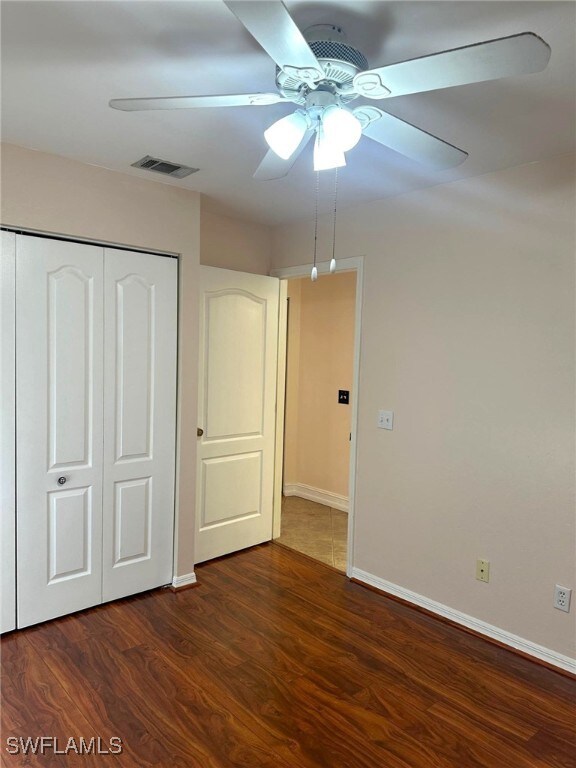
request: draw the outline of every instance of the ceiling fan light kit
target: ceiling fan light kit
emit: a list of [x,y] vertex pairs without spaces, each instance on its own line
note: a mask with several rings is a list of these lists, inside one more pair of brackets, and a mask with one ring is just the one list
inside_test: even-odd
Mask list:
[[[263,180],[279,179],[287,175],[308,142],[316,134],[315,168],[323,141],[333,142],[333,154],[341,165],[347,142],[350,149],[361,135],[436,170],[451,168],[463,162],[468,156],[465,151],[377,107],[362,105],[353,110],[345,109],[348,103],[358,98],[377,100],[538,72],[546,68],[550,55],[550,46],[534,33],[527,32],[468,45],[417,58],[369,69],[364,54],[347,43],[341,26],[324,24],[310,27],[302,34],[281,0],[225,0],[225,4],[276,64],[276,92],[215,95],[112,99],[109,106],[125,111],[250,106],[264,107],[276,103],[292,103],[304,108],[277,122],[264,133],[270,148],[253,176]],[[282,138],[279,122],[290,138]]]
[[282,159],[289,160],[299,147],[308,129],[316,133],[314,156],[314,171],[331,169],[345,165],[344,153],[354,147],[361,138],[363,125],[358,116],[341,105],[340,100],[334,89],[324,86],[307,94],[304,110],[299,110],[278,120],[263,133],[269,147]]
[[336,145],[326,137],[323,127],[319,126],[317,130],[314,148],[313,161],[314,171],[318,172],[337,168],[345,166],[346,162],[344,152]]
[[269,147],[281,158],[285,160],[289,159],[298,147],[310,125],[308,117],[302,110],[297,111],[280,119],[270,126],[264,133],[264,137]]
[[362,133],[362,126],[358,118],[350,111],[342,107],[333,105],[326,108],[323,113],[321,121],[325,138],[343,152],[351,150],[360,140]]
[[546,68],[551,52],[549,45],[534,33],[527,32],[477,43],[371,69],[364,54],[347,43],[341,26],[323,24],[310,27],[302,33],[281,0],[224,0],[225,4],[276,64],[276,93],[258,93],[115,99],[109,102],[112,108],[127,111],[190,108],[252,106],[262,107],[278,103],[293,103],[301,108],[273,123],[263,134],[269,149],[253,176],[261,180],[279,179],[286,176],[310,140],[315,135],[313,165],[316,175],[316,198],[314,252],[311,280],[316,281],[319,171],[335,169],[333,252],[329,272],[335,272],[335,248],[337,169],[346,165],[345,153],[357,144],[362,135],[407,157],[437,170],[455,167],[468,157],[467,152],[375,106],[363,104],[352,110],[346,105],[357,98],[377,100],[538,72]]

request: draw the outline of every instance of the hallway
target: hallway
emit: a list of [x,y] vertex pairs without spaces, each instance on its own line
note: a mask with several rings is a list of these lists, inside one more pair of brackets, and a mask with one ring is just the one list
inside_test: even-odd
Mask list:
[[307,555],[345,573],[347,561],[347,541],[348,513],[295,496],[283,497],[282,504],[281,535],[275,542]]

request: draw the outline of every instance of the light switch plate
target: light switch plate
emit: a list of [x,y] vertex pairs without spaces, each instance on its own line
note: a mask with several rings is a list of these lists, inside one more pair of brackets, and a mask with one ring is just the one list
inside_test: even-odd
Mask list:
[[393,428],[394,413],[392,411],[380,410],[379,409],[377,423],[378,428],[392,430]]

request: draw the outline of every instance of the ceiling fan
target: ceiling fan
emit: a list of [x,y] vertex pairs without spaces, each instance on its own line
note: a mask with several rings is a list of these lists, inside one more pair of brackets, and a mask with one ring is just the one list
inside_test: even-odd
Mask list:
[[375,100],[541,71],[547,66],[551,51],[547,43],[534,33],[526,32],[470,45],[371,69],[361,51],[347,44],[342,29],[335,25],[316,25],[301,33],[281,0],[224,0],[225,4],[275,62],[277,92],[144,98],[112,99],[109,103],[112,108],[127,111],[213,107],[262,106],[289,101],[299,106],[297,110],[275,122],[264,134],[270,148],[254,174],[255,178],[265,180],[281,178],[287,174],[310,139],[315,135],[314,168],[320,170],[345,166],[345,153],[364,135],[410,158],[437,169],[453,167],[464,161],[468,155],[462,150],[370,104],[350,108],[348,104],[359,97]]

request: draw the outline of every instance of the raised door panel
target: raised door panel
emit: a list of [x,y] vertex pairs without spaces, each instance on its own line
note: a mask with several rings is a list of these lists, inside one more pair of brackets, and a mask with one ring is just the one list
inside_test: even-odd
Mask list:
[[263,434],[266,322],[266,302],[262,298],[242,291],[230,290],[206,295],[206,325],[205,388],[206,404],[204,433],[206,440],[232,439]]
[[169,583],[172,579],[173,557],[177,325],[177,259],[117,250],[107,250],[105,258],[105,355],[104,516],[103,600],[110,600]]
[[198,443],[196,540],[195,561],[200,562],[271,539],[272,531],[277,355],[279,281],[275,278],[207,267],[201,267],[201,286],[199,388],[199,409],[198,424],[204,431]]
[[113,561],[114,565],[130,563],[150,558],[151,533],[150,529],[151,521],[152,481],[150,477],[115,483],[114,546],[114,554]]
[[91,487],[49,492],[48,497],[48,554],[48,583],[52,584],[91,573],[93,547],[92,536],[92,524],[93,512]]
[[15,234],[1,231],[0,293],[0,404],[0,578],[0,632],[6,632],[15,628],[16,618],[16,572],[15,505],[15,391],[14,387],[15,377]]
[[48,362],[48,418],[49,468],[53,470],[91,466],[92,461],[93,397],[92,385],[94,354],[93,344],[94,288],[92,276],[75,267],[67,265],[47,274]]
[[116,417],[116,461],[129,461],[151,458],[154,372],[156,307],[155,302],[155,286],[140,276],[131,273],[116,283],[115,290],[116,331],[114,341],[116,352],[116,378],[115,385]]
[[84,608],[101,602],[102,437],[103,248],[30,236],[18,236],[16,243],[17,437],[18,453],[17,478],[18,626],[22,627]]
[[[202,462],[201,493],[201,508],[202,512],[201,527],[203,532],[227,522],[245,520],[261,516],[261,496],[262,452],[206,459]],[[229,489],[233,489],[232,495]]]

